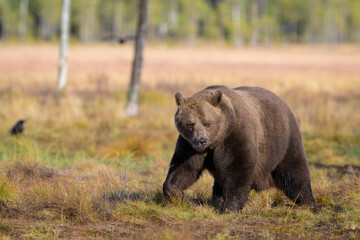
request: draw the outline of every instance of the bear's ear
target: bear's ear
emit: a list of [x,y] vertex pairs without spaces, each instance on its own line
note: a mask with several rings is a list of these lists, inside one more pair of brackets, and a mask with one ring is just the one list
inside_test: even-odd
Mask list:
[[210,98],[210,102],[213,106],[217,106],[221,101],[222,97],[222,91],[218,89],[216,90],[214,90],[211,94]]
[[175,96],[176,103],[179,107],[183,101],[183,94],[181,92],[177,92],[175,95]]

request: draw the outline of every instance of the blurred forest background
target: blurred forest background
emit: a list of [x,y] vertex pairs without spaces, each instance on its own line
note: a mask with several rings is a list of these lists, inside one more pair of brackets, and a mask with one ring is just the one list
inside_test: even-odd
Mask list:
[[[360,0],[222,0],[152,0],[150,4],[148,39],[154,41],[184,41],[190,44],[198,40],[207,40],[224,42],[238,46],[245,45],[255,46],[282,43],[360,43]],[[88,42],[98,41],[109,35],[124,36],[134,35],[138,9],[138,1],[128,0],[73,0],[71,6],[71,35],[73,41]],[[12,40],[19,39],[49,41],[58,39],[59,33],[61,6],[61,0],[0,0],[0,40]]]

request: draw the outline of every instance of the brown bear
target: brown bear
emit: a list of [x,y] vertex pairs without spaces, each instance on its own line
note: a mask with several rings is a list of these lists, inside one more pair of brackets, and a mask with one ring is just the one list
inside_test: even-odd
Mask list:
[[240,87],[232,89],[225,86],[210,86],[186,99],[179,91],[175,96],[178,109],[175,115],[175,123],[179,133],[175,149],[166,179],[163,186],[163,191],[166,198],[182,198],[184,190],[191,186],[200,176],[205,168],[214,176],[213,196],[221,205],[221,212],[241,210],[247,201],[251,189],[258,191],[274,186],[281,190],[292,200],[299,204],[307,204],[314,208],[315,205],[310,182],[310,176],[299,127],[294,115],[286,103],[279,97],[270,91],[256,87]]

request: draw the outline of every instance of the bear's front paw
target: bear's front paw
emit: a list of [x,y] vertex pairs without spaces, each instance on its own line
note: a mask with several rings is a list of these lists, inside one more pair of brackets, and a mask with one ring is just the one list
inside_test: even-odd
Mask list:
[[220,213],[223,214],[231,212],[237,212],[241,211],[242,207],[243,209],[244,204],[240,204],[239,202],[235,201],[224,201],[224,203],[221,209]]
[[224,202],[224,198],[221,196],[213,196],[212,199],[212,204],[215,208],[219,208],[223,206]]
[[183,197],[183,192],[176,188],[170,185],[166,184],[164,184],[163,188],[163,192],[166,199],[169,200],[181,200]]

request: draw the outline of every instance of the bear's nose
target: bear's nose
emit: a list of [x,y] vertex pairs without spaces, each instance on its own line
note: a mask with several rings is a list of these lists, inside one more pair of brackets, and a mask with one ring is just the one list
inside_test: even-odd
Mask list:
[[197,146],[202,147],[206,145],[207,141],[206,139],[202,138],[201,138],[197,140],[196,143]]

